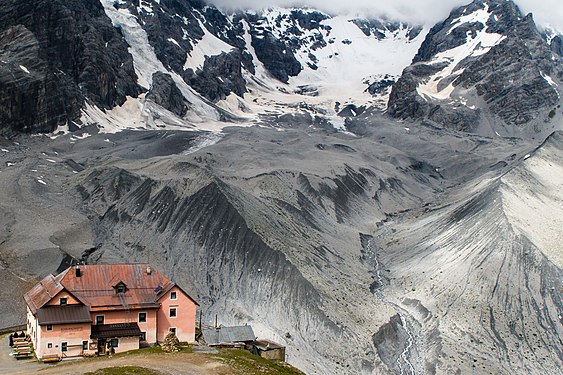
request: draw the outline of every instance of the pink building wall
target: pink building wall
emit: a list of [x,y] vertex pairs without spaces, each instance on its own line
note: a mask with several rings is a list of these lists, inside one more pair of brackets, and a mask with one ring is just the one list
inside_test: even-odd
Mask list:
[[[104,316],[104,324],[129,323],[137,323],[141,331],[146,333],[146,341],[153,344],[157,342],[156,331],[157,333],[157,311],[154,309],[134,309],[130,310],[110,311],[91,311],[92,324],[96,324],[96,316]],[[146,322],[139,322],[139,313],[144,312],[147,314]],[[137,345],[136,349],[138,349],[138,339],[137,341]]]
[[[176,335],[181,342],[195,342],[196,314],[196,304],[183,292],[179,288],[175,286],[159,299],[161,306],[157,314],[157,341],[162,342],[172,327],[176,329]],[[170,317],[170,308],[176,308],[176,317]],[[171,294],[176,292],[176,299],[171,299]]]
[[62,290],[51,299],[46,305],[51,306],[56,306],[60,305],[60,298],[67,298],[67,305],[77,305],[82,303],[79,301],[74,297],[67,291],[66,290]]
[[[52,325],[52,330],[48,331],[46,325],[38,326],[38,337],[35,349],[37,357],[41,358],[46,355],[55,354],[62,355],[62,343],[66,341],[67,347],[66,356],[77,356],[91,353],[95,353],[95,350],[82,351],[82,342],[85,341],[91,342],[90,336],[91,330],[90,323],[79,323],[77,324],[70,324]],[[51,348],[48,347],[51,343]]]

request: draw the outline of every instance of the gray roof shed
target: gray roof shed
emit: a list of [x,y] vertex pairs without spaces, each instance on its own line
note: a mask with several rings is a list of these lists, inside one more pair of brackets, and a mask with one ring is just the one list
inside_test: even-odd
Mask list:
[[213,328],[203,329],[203,336],[208,345],[212,345],[229,344],[239,342],[250,342],[255,341],[256,337],[251,326],[247,325],[243,326],[239,326],[227,327],[223,326],[218,328]]

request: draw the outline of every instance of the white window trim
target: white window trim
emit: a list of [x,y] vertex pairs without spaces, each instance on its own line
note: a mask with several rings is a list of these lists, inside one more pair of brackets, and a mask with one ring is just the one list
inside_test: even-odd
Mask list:
[[62,354],[63,350],[63,344],[66,344],[66,350],[63,352],[67,352],[68,350],[68,342],[64,341],[62,343],[61,341],[60,350]]
[[169,333],[170,333],[174,332],[171,330],[175,330],[174,331],[175,336],[177,332],[177,328],[175,327],[169,327]]
[[[171,291],[170,296],[170,300],[177,300],[177,292],[175,291]],[[173,299],[172,296],[174,293],[175,297]]]
[[[51,324],[47,324],[46,327],[46,331],[53,331],[53,325]],[[51,327],[49,330],[49,326]]]
[[[82,350],[89,350],[89,341],[85,340],[82,340]],[[86,343],[86,349],[84,349],[84,343]]]
[[[147,323],[148,321],[148,313],[144,311],[138,313],[138,323]],[[140,314],[145,314],[145,321],[143,322],[140,321]]]
[[[178,316],[178,307],[176,306],[170,306],[169,309],[169,318],[177,318]],[[175,309],[175,316],[171,316],[171,310],[174,309]]]
[[[53,347],[53,343],[51,342],[47,342],[46,347],[48,349],[52,349]],[[49,346],[50,344],[50,348]]]
[[100,325],[98,323],[98,319],[96,318],[100,317],[103,317],[103,323],[100,324],[105,324],[105,315],[96,315],[95,318],[96,325]]

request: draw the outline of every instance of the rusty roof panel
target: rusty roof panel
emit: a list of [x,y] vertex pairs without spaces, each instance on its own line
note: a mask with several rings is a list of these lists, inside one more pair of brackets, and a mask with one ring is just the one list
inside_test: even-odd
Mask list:
[[[48,276],[25,295],[25,300],[34,314],[40,308],[64,288],[84,304],[94,309],[105,307],[112,309],[132,308],[144,306],[151,307],[157,305],[157,301],[169,290],[177,285],[156,270],[151,268],[148,264],[98,264],[94,265],[80,265],[71,267],[56,277]],[[114,286],[121,282],[126,285],[126,292],[122,295],[118,294]],[[80,273],[76,272],[79,267]]]
[[46,277],[37,284],[28,292],[24,296],[26,303],[34,314],[64,288],[60,283],[61,279],[65,276],[69,269],[56,276],[50,275]]

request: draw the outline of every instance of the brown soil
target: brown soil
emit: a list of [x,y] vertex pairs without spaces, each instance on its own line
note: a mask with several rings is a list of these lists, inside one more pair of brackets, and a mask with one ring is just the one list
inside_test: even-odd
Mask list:
[[144,353],[124,354],[106,358],[96,358],[64,362],[51,366],[47,366],[37,372],[41,374],[82,374],[95,371],[99,369],[110,367],[129,366],[133,365],[158,371],[164,375],[173,374],[198,375],[228,375],[235,374],[229,366],[216,359],[210,358],[210,356],[202,353],[188,353],[184,352],[174,353]]

